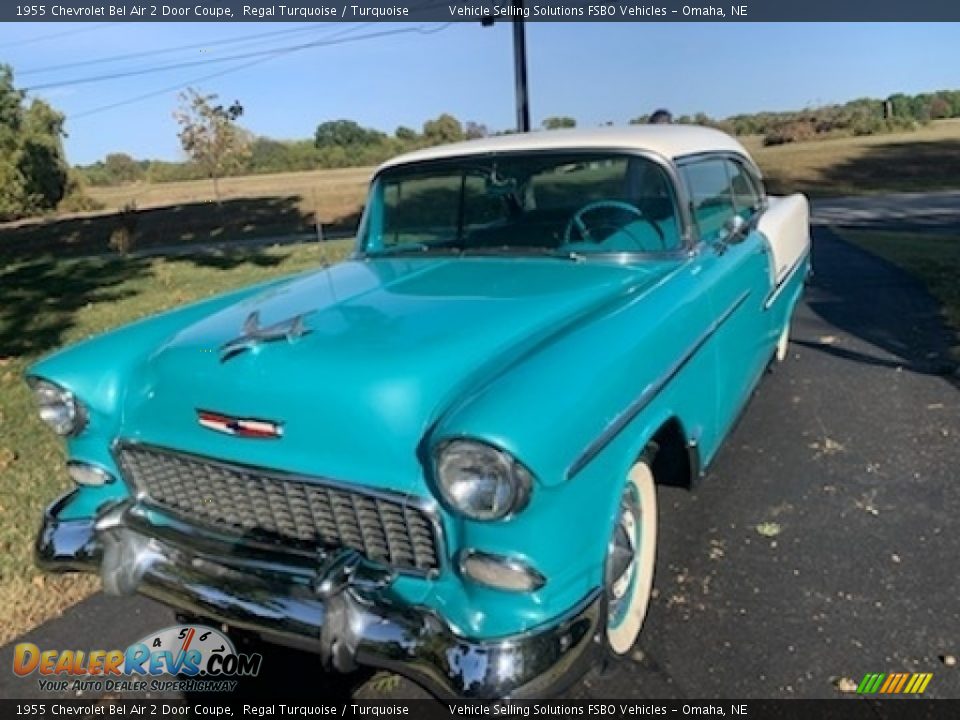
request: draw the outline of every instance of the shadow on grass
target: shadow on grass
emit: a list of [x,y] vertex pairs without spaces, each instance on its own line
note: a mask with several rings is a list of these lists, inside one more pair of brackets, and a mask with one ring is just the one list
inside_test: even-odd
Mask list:
[[[116,302],[136,295],[150,286],[151,257],[135,254],[122,258],[109,249],[110,234],[120,223],[116,214],[63,220],[36,221],[0,227],[0,357],[41,354],[61,346],[76,323],[76,312],[89,305]],[[138,213],[135,249],[159,256],[170,256],[199,267],[227,271],[247,263],[264,269],[282,264],[284,256],[265,252],[257,246],[257,238],[282,237],[312,229],[313,215],[300,212],[295,195],[290,197],[232,200],[221,204],[203,203],[145,210]],[[336,219],[329,227],[330,232],[355,229],[358,213]]]
[[772,172],[767,176],[767,188],[773,195],[800,191],[812,196],[820,197],[877,192],[917,192],[947,189],[960,187],[960,140],[949,140],[902,142],[864,147],[863,154],[823,168],[818,178],[792,183]]
[[123,289],[119,286],[149,274],[149,261],[145,259],[98,259],[85,262],[67,262],[47,255],[37,260],[0,268],[0,356],[38,355],[62,345],[66,333],[74,327],[76,312],[89,304],[118,301],[135,294],[130,285]]
[[941,140],[936,142],[904,142],[870,147],[860,156],[832,166],[826,169],[823,174],[825,182],[832,184],[843,183],[865,189],[919,191],[957,187],[960,183],[960,140]]
[[[314,214],[301,209],[299,196],[288,196],[226,200],[219,204],[211,202],[191,203],[139,210],[136,214],[135,250],[163,249],[169,247],[206,247],[212,244],[244,243],[259,238],[280,237],[316,231]],[[13,262],[32,259],[48,251],[59,257],[101,254],[111,254],[110,236],[121,224],[120,215],[110,214],[74,218],[34,220],[0,226],[0,261]],[[354,231],[360,214],[356,212],[325,222],[324,231],[331,235]]]
[[811,309],[838,330],[859,338],[895,356],[899,361],[865,354],[822,343],[798,343],[847,360],[873,366],[900,367],[917,373],[949,377],[956,365],[949,357],[954,335],[943,321],[939,304],[921,283],[896,266],[843,240],[827,228],[815,228],[812,259],[815,276],[807,302]]

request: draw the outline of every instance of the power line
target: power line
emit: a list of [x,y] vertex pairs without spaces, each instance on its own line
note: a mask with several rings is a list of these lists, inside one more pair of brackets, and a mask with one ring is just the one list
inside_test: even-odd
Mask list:
[[304,27],[241,36],[213,41],[193,43],[170,48],[165,48],[124,54],[76,62],[52,65],[17,71],[17,75],[21,77],[27,75],[44,73],[57,70],[75,68],[174,53],[186,50],[203,49],[236,43],[247,44],[254,44],[259,40],[284,35],[312,33],[325,28],[331,23],[323,23],[321,28],[314,24],[309,27]]
[[21,46],[58,38],[70,36],[99,29],[116,24],[107,22],[87,26],[63,31],[12,42],[0,44],[0,48],[8,48]]
[[[338,40],[328,39],[324,41],[286,48],[274,50],[269,57],[261,57],[239,65],[146,93],[113,103],[70,115],[67,119],[71,121],[131,104],[154,97],[185,88],[191,85],[251,67],[283,55],[314,47],[329,46],[360,40],[414,32],[421,34],[435,34],[448,28],[453,23],[446,23],[438,27],[424,30],[422,26],[382,31],[349,37],[342,37]],[[352,28],[339,33],[341,35],[359,28]]]
[[[27,92],[106,81],[185,68],[252,58],[273,56],[280,52],[290,52],[329,44],[325,39],[302,44],[238,54],[219,58],[213,58],[175,63],[156,67],[119,72],[40,84],[24,88]],[[397,31],[384,31],[363,37],[375,37],[396,34],[410,30],[399,30]]]
[[[175,63],[162,66],[86,77],[65,81],[45,83],[24,88],[27,92],[113,80],[178,69],[259,57],[272,57],[278,53],[291,52],[314,47],[324,46],[330,44],[326,39],[297,45],[238,54],[225,57]],[[377,37],[413,31],[423,32],[418,28],[373,33],[362,38]],[[347,41],[361,38],[349,38],[344,41]]]

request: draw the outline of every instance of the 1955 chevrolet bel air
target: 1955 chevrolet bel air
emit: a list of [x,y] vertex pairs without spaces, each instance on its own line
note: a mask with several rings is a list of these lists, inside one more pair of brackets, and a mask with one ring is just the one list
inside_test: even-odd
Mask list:
[[691,485],[705,470],[770,362],[786,355],[790,320],[810,268],[808,204],[804,196],[768,197],[756,165],[737,141],[719,131],[691,126],[648,126],[506,136],[422,150],[389,161],[375,171],[352,258],[332,267],[258,285],[146,319],[49,356],[27,372],[44,422],[66,439],[73,489],[48,508],[37,542],[38,562],[47,569],[97,571],[108,594],[144,593],[192,617],[223,623],[277,643],[315,648],[328,667],[346,671],[358,664],[397,671],[442,697],[544,697],[578,676],[600,654],[627,655],[639,636],[650,596],[657,552],[657,485]]

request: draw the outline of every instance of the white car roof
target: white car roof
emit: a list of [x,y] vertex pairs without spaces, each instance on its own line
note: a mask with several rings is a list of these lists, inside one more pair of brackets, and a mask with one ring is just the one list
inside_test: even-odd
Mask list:
[[649,124],[618,127],[540,131],[491,137],[426,148],[397,156],[383,163],[378,170],[403,164],[439,159],[493,153],[502,153],[533,150],[579,150],[586,149],[609,150],[644,150],[672,159],[695,153],[727,151],[750,157],[742,145],[726,133],[710,128],[692,125]]

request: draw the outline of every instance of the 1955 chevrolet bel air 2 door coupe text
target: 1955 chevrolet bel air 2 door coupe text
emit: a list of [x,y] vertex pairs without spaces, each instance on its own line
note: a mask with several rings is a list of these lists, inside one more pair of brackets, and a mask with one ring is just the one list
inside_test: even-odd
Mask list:
[[61,351],[37,363],[28,373],[44,421],[67,440],[69,473],[77,486],[49,507],[37,543],[38,562],[47,569],[99,571],[106,593],[144,593],[195,617],[226,624],[280,643],[311,646],[335,670],[367,665],[403,673],[439,696],[545,696],[580,674],[598,651],[621,657],[635,644],[646,612],[657,552],[657,484],[689,484],[704,470],[772,359],[785,355],[790,319],[809,269],[809,210],[804,196],[767,197],[757,168],[739,143],[721,132],[698,127],[649,126],[506,136],[423,150],[389,161],[375,172],[352,258],[332,267],[234,292],[156,316]]

